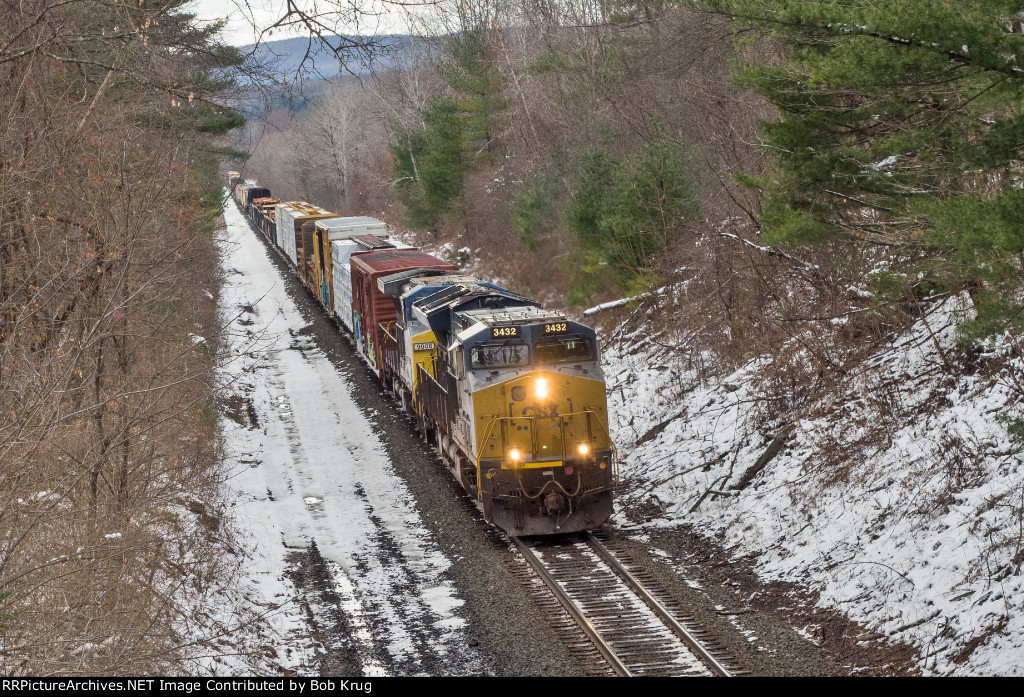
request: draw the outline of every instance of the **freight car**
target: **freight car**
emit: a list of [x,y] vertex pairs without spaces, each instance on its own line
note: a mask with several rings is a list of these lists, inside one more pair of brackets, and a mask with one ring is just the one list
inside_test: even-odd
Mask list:
[[332,252],[332,244],[361,235],[379,235],[381,239],[387,235],[386,225],[380,221],[369,217],[337,217],[317,220],[315,224],[313,241],[314,267],[314,286],[317,290],[318,298],[323,306],[333,313],[334,303],[333,271],[334,259]]
[[386,224],[370,217],[342,217],[306,202],[281,202],[270,197],[270,191],[231,172],[227,183],[240,209],[288,261],[318,302],[335,318],[379,379],[414,417],[423,438],[432,443],[457,480],[481,506],[486,520],[516,536],[566,533],[599,527],[611,516],[618,461],[609,431],[605,384],[594,330],[507,289],[460,272],[456,266],[389,238]]

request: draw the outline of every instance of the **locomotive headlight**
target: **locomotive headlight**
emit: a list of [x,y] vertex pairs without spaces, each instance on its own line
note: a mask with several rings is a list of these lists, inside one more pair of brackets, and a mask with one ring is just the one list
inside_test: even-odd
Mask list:
[[588,443],[580,443],[577,448],[579,454],[584,457],[588,454],[590,449]]
[[548,388],[546,379],[542,378],[538,378],[535,382],[535,394],[538,399],[543,399],[547,398],[548,394]]
[[508,456],[511,461],[516,462],[520,461],[521,455],[520,451],[516,448],[513,448],[508,451]]

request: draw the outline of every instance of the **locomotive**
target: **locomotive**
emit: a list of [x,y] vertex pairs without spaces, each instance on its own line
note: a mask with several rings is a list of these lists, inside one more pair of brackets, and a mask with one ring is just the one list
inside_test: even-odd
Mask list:
[[387,224],[370,217],[342,217],[308,203],[273,200],[269,190],[230,171],[227,185],[242,212],[287,260],[315,298],[353,341],[359,354],[416,421],[422,438],[433,445],[456,479],[481,507],[486,520],[514,536],[562,534],[597,528],[611,516],[619,461],[609,432],[605,382],[594,330],[515,292],[461,272],[456,266],[389,237]]

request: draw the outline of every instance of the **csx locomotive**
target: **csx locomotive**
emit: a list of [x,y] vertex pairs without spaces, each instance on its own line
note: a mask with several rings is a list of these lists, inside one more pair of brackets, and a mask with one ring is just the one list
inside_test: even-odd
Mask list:
[[609,431],[605,384],[594,330],[499,286],[462,273],[453,265],[388,237],[387,225],[373,218],[339,216],[305,202],[283,202],[271,197],[271,192],[231,171],[227,182],[236,202],[251,221],[286,258],[320,304],[338,321],[383,384],[390,389],[417,421],[421,435],[436,448],[456,479],[479,502],[487,521],[516,536],[559,534],[597,528],[611,516],[618,461]]

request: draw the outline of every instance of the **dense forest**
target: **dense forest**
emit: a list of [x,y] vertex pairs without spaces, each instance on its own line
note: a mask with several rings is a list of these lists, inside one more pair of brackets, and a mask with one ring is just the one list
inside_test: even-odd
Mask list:
[[[651,297],[669,305],[659,318],[716,372],[791,345],[800,357],[777,355],[792,400],[822,376],[840,375],[893,332],[920,317],[923,303],[967,291],[977,312],[962,324],[964,339],[993,337],[1019,325],[1021,229],[1019,216],[1020,80],[1016,63],[1024,45],[1016,10],[1010,3],[795,3],[691,2],[674,4],[496,1],[455,3],[434,14],[417,14],[408,39],[389,45],[388,67],[368,77],[341,79],[303,102],[299,113],[280,105],[242,134],[241,148],[252,152],[243,169],[286,197],[306,198],[342,212],[377,213],[434,241],[470,250],[491,274],[534,296],[581,308],[619,297]],[[786,361],[813,361],[811,370],[786,368]]]
[[3,4],[0,34],[0,119],[0,585],[0,669],[6,675],[179,673],[224,630],[204,614],[203,601],[224,563],[218,511],[224,498],[213,369],[219,322],[215,299],[220,273],[212,233],[222,205],[215,138],[242,124],[238,114],[224,106],[230,86],[224,72],[241,62],[238,52],[217,43],[216,26],[198,27],[179,2],[96,0],[61,3],[32,1]]

